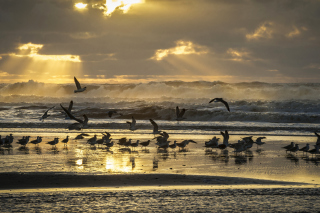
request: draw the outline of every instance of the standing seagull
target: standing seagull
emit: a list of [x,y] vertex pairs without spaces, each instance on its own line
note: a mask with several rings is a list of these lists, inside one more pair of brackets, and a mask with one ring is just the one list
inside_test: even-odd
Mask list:
[[130,126],[129,125],[129,130],[133,131],[137,129],[135,126],[136,125],[136,121],[132,115],[132,122],[127,121],[127,122]]
[[39,118],[41,119],[39,120],[43,122],[45,118],[49,117],[51,115],[48,115],[48,111],[56,107],[54,106],[50,108],[41,116],[43,117]]
[[183,108],[180,112],[180,110],[178,106],[176,108],[176,120],[178,121],[182,121],[180,120],[186,119],[182,116],[185,114],[186,109]]
[[88,123],[88,118],[85,114],[84,116],[83,114],[84,120],[79,119],[74,117],[71,113],[60,104],[61,108],[65,111],[70,118],[77,121],[79,123],[75,123],[68,126],[69,130],[81,130],[82,128],[86,128]]
[[224,104],[229,112],[230,112],[229,106],[227,102],[221,98],[216,98],[212,99],[209,103],[216,102],[220,102]]
[[162,132],[158,130],[158,126],[156,122],[151,119],[149,119],[151,123],[153,126],[153,130],[152,134],[155,134],[153,135],[158,134]]
[[76,78],[75,76],[74,79],[77,89],[73,91],[75,92],[74,93],[82,92],[86,90],[86,87],[84,87],[82,88],[79,82]]

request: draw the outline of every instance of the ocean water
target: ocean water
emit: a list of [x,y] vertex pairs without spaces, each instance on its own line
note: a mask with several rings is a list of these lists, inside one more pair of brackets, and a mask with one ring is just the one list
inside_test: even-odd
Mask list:
[[[289,135],[293,134],[304,135],[309,135],[318,130],[320,121],[320,84],[275,84],[259,82],[243,83],[205,82],[183,82],[179,81],[165,82],[155,82],[135,84],[88,84],[86,92],[74,94],[75,84],[48,84],[29,80],[31,81],[11,84],[0,84],[0,127],[32,127],[65,128],[74,121],[66,120],[60,104],[67,108],[72,99],[74,103],[72,113],[80,119],[84,113],[89,117],[89,129],[110,129],[119,130],[129,128],[125,121],[129,121],[133,115],[137,121],[138,131],[146,131],[152,128],[149,119],[155,120],[163,130],[169,130],[173,133],[178,132],[197,134],[211,134],[214,129],[218,131],[226,129],[239,133],[248,132],[260,134],[262,132],[274,135]],[[185,121],[176,122],[175,107],[186,108]],[[212,98],[222,98],[228,102],[232,112],[228,112],[222,103],[208,103]],[[46,110],[52,106],[56,106],[50,113],[50,117],[43,122],[38,120]],[[116,110],[119,112],[110,119],[107,112],[111,110]]]

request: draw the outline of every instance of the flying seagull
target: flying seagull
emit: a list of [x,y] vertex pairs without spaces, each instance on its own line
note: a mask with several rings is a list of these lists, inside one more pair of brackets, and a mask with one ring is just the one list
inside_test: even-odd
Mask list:
[[127,122],[130,126],[129,125],[129,130],[133,131],[137,129],[135,126],[136,125],[136,121],[132,115],[132,122],[127,121]]
[[88,118],[85,114],[84,116],[83,114],[84,120],[79,119],[74,117],[71,113],[60,104],[61,108],[65,111],[70,118],[77,121],[79,123],[75,123],[68,126],[69,130],[80,130],[86,127],[87,127],[88,122]]
[[110,119],[111,118],[113,114],[119,114],[121,116],[124,114],[119,113],[115,110],[110,110],[112,111],[108,111],[108,115]]
[[74,93],[82,92],[86,90],[86,87],[84,87],[82,88],[79,82],[76,78],[75,76],[74,79],[77,89],[73,91],[75,92]]
[[186,109],[183,108],[180,112],[180,110],[178,106],[176,108],[176,120],[178,121],[182,121],[180,120],[186,119],[182,116],[185,114]]
[[221,98],[216,98],[212,99],[209,103],[216,102],[220,102],[224,104],[229,112],[230,112],[229,106],[227,102]]
[[159,130],[157,123],[151,119],[149,119],[149,120],[153,126],[153,130],[152,134],[155,134],[153,135],[158,134],[162,132],[160,131]]
[[51,115],[48,115],[48,111],[56,107],[54,106],[52,107],[47,110],[46,111],[42,116],[40,119],[40,121],[42,121],[43,122],[45,118],[49,117]]

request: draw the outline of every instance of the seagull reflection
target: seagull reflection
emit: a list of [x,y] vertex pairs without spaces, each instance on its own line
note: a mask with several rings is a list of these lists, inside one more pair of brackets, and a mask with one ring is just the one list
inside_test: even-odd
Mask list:
[[157,149],[157,153],[158,153],[160,158],[164,160],[167,160],[169,157],[169,153],[167,149]]
[[141,152],[146,153],[150,153],[150,150],[145,148],[146,149],[142,149]]
[[291,162],[298,163],[299,162],[299,158],[297,156],[290,153],[288,154],[286,154],[285,158],[286,156],[286,160],[287,159],[291,161]]
[[53,154],[58,154],[59,152],[58,148],[56,147],[52,147],[51,150]]
[[41,147],[37,146],[34,147],[36,148],[34,148],[36,152],[36,154],[42,154],[42,150]]
[[159,161],[155,158],[153,160],[153,169],[154,171],[158,169],[158,165]]
[[235,157],[235,164],[240,165],[246,164],[247,162],[247,157],[242,155],[233,156]]
[[20,146],[18,149],[19,151],[24,153],[25,154],[29,154],[29,148],[25,146]]
[[130,161],[132,165],[132,171],[135,167],[135,157],[130,157]]

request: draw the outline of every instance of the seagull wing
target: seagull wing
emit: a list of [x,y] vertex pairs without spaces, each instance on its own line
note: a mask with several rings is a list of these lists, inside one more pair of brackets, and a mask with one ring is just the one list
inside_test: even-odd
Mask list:
[[178,119],[180,112],[178,105],[176,108],[176,115]]
[[68,110],[71,114],[71,112],[73,105],[73,101],[71,100],[69,104]]
[[134,126],[136,123],[136,121],[134,117],[132,115],[132,125]]
[[320,136],[317,132],[314,132],[317,137],[319,138]]
[[85,126],[88,122],[88,118],[85,114],[83,115],[84,119],[83,123]]
[[182,118],[185,113],[186,109],[183,108],[179,114],[179,117]]
[[71,113],[60,104],[61,107],[69,117],[70,118],[77,121],[77,122],[82,123],[83,123],[83,121],[79,119],[74,117]]
[[79,82],[76,78],[75,76],[74,79],[77,89],[81,89],[81,86]]
[[151,119],[149,119],[151,123],[153,126],[153,131],[156,132],[158,131],[158,126],[156,122],[155,122]]
[[215,98],[213,99],[208,103],[211,103],[215,101],[217,99]]
[[220,101],[226,106],[226,107],[229,112],[230,112],[229,106],[227,102],[223,100]]
[[46,111],[44,114],[44,115],[48,113],[48,111],[56,107],[54,106],[52,107],[47,110]]
[[109,111],[108,114],[109,118],[111,118],[113,113],[113,111]]

